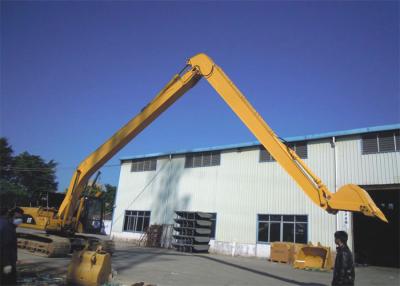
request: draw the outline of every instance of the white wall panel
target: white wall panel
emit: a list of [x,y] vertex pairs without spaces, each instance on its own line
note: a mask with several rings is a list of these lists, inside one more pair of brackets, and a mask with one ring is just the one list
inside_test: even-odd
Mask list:
[[400,183],[400,152],[393,152],[373,154],[363,155],[361,153],[361,140],[359,136],[355,137],[339,140],[337,145],[338,155],[338,178],[339,186],[350,182],[361,185],[390,184],[396,184]]
[[[314,204],[283,169],[275,162],[267,162],[259,163],[259,150],[221,151],[221,166],[194,168],[184,168],[184,155],[179,155],[170,159],[157,159],[157,171],[143,172],[130,172],[130,162],[122,164],[112,231],[121,236],[124,211],[128,209],[133,210],[151,210],[151,223],[173,223],[174,211],[179,210],[213,212],[217,212],[217,223],[215,245],[220,245],[220,242],[236,243],[241,245],[256,244],[257,238],[257,214],[306,214],[309,219],[309,240],[314,243],[320,242],[334,248],[333,235],[337,228],[336,216],[327,213]],[[336,144],[337,160],[337,175],[335,171],[335,150],[330,139],[315,140],[308,143],[308,158],[304,161],[322,180],[332,192],[345,183],[368,184],[389,184],[400,183],[399,170],[400,152],[369,155],[361,155],[359,136],[338,140]],[[338,220],[340,229],[345,216],[341,213]]]

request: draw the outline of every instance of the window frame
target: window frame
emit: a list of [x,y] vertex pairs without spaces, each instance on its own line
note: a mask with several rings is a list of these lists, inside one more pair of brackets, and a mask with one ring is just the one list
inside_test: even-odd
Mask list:
[[[151,216],[151,211],[147,210],[125,210],[123,223],[122,227],[122,231],[124,232],[137,233],[144,233],[149,226],[150,226]],[[128,221],[128,225],[132,218],[134,219],[134,226],[132,230],[129,230],[129,224],[128,227],[125,227],[126,222]],[[142,230],[137,230],[137,223],[139,218],[143,218],[142,225]],[[145,219],[148,218],[148,224],[145,228]],[[135,212],[137,213],[135,215],[131,214],[127,214],[129,213],[128,212],[134,213]],[[145,213],[143,215],[139,215],[140,211],[141,212]]]
[[185,159],[184,166],[185,169],[196,168],[211,167],[220,166],[221,164],[221,151],[217,150],[218,151],[209,151],[203,152],[189,153],[185,155]]
[[[400,152],[400,139],[399,141],[400,135],[400,130],[390,130],[388,131],[384,131],[380,132],[370,133],[361,134],[360,139],[360,143],[361,155],[381,154],[386,153]],[[379,139],[383,139],[383,137],[389,134],[390,134],[393,139],[393,150],[381,150],[381,145],[383,142]],[[370,140],[374,139],[375,142],[377,147],[376,146],[376,151],[371,151],[365,150],[365,146],[366,142],[364,142],[368,139]],[[375,137],[373,138],[367,138],[369,137]]]
[[[272,214],[258,213],[256,216],[256,221],[257,225],[256,230],[256,244],[265,244],[270,245],[271,243],[270,239],[271,235],[271,224],[279,224],[279,241],[273,241],[276,242],[286,242],[299,243],[296,240],[296,224],[306,224],[307,229],[305,235],[305,242],[300,243],[307,243],[309,236],[309,215],[305,214]],[[284,224],[293,224],[293,241],[283,241],[283,230]],[[268,230],[267,237],[267,241],[263,241],[259,240],[259,235],[260,223],[266,223]],[[293,216],[293,221],[288,221],[284,220],[284,216]],[[271,219],[271,216],[280,216],[280,220]],[[260,216],[268,216],[268,220],[260,219]],[[305,217],[305,220],[300,220],[300,217]]]
[[[131,165],[130,170],[131,173],[136,173],[143,172],[156,171],[157,167],[157,158],[146,158],[144,159],[136,159],[131,161]],[[141,164],[142,164],[142,166],[141,170],[139,170],[138,165]],[[147,165],[147,167],[145,170],[145,166]]]
[[[302,159],[308,159],[308,141],[297,141],[295,142],[290,142],[284,143],[284,145],[296,152],[297,155]],[[276,161],[266,148],[265,149],[263,145],[260,145],[259,152],[259,163],[270,162],[276,162]],[[301,156],[297,153],[297,149],[299,145],[305,146],[305,156]],[[263,153],[266,153],[267,160],[264,160],[262,157],[264,156]]]
[[[276,162],[276,161],[269,152],[270,151],[266,150],[261,144],[259,152],[259,163],[272,162]],[[266,159],[262,158],[265,157]]]
[[[298,156],[302,159],[308,159],[308,142],[306,141],[299,141],[295,142],[291,142],[286,145],[294,151],[295,151]],[[305,150],[305,156],[301,156],[298,152],[298,150],[299,146],[303,146],[304,145],[306,149]]]

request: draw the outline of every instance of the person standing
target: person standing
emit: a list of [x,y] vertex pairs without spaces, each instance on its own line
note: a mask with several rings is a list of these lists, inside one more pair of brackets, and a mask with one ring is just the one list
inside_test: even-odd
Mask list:
[[16,227],[23,222],[23,210],[18,207],[8,210],[2,210],[0,218],[0,285],[16,285],[17,275],[16,267],[17,257],[17,244]]
[[353,286],[355,279],[355,274],[353,256],[348,246],[347,247],[348,234],[344,231],[337,231],[334,235],[335,239],[335,243],[337,246],[336,250],[337,250],[334,268],[333,275],[332,286]]

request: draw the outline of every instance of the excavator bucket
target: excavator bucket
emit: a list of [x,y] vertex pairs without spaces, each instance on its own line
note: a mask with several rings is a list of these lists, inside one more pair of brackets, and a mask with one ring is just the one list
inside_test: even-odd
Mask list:
[[340,210],[349,211],[353,211],[360,212],[367,216],[376,217],[385,222],[389,222],[388,221],[382,211],[379,209],[366,191],[357,185],[351,184],[347,184],[340,188],[337,192],[332,194],[332,196],[329,201],[329,207],[335,212]]
[[67,279],[68,285],[95,286],[102,285],[108,282],[111,276],[111,255],[101,250],[93,251],[85,250],[80,251],[75,251],[72,256],[72,259],[68,267]]
[[331,252],[329,247],[324,247],[319,244],[318,246],[308,245],[301,248],[298,252],[293,263],[293,267],[299,269],[308,269],[326,271],[331,269],[333,264]]

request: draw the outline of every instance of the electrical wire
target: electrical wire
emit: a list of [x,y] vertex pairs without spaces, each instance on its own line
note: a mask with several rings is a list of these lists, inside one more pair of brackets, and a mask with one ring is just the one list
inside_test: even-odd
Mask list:
[[[146,184],[138,194],[129,202],[128,203],[123,209],[129,209],[133,204],[148,188],[154,181],[158,176],[163,171],[166,166],[170,166],[171,162],[170,160],[169,162],[163,165]],[[114,224],[122,218],[124,217],[125,212],[121,212],[113,221],[113,225]]]
[[[0,169],[3,171],[9,171],[28,172],[36,172],[34,171],[40,172],[51,171],[55,169],[53,168],[48,168],[28,167],[3,167],[1,168]],[[68,166],[64,166],[66,167],[55,167],[56,170],[72,170],[76,168],[77,167]],[[122,165],[118,164],[108,164],[110,165],[106,165],[102,166],[104,168],[119,167]]]

